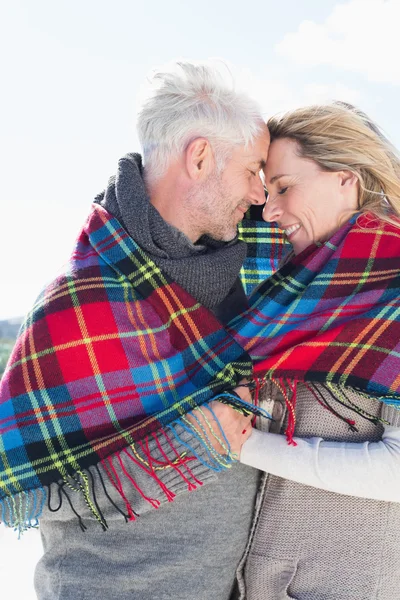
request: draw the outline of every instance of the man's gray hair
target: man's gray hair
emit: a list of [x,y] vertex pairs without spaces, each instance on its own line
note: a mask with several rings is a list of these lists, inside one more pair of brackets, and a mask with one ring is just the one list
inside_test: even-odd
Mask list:
[[203,64],[199,65],[186,62],[178,62],[176,72],[159,72],[154,75],[154,83],[160,84],[153,95],[145,103],[138,117],[137,130],[142,147],[147,180],[153,181],[162,176],[172,160],[180,155],[192,140],[201,137],[207,138],[212,147],[218,171],[222,170],[234,146],[250,146],[261,132],[264,125],[264,121],[257,103],[244,94],[235,91],[232,80],[228,86],[217,67]]

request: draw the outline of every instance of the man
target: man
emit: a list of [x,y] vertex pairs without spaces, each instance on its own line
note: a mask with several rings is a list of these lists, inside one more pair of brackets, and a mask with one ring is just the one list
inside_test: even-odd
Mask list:
[[[36,569],[35,584],[39,600],[141,599],[228,600],[232,591],[236,569],[248,537],[258,481],[258,472],[236,464],[229,471],[214,449],[224,445],[223,435],[213,435],[218,416],[218,403],[211,403],[209,410],[196,410],[173,428],[153,433],[131,453],[124,449],[96,465],[88,465],[86,479],[80,469],[71,481],[50,485],[46,507],[39,518],[45,554]],[[260,174],[267,158],[269,135],[256,104],[226,86],[212,68],[183,63],[175,73],[157,74],[161,85],[139,114],[138,125],[144,160],[135,153],[120,160],[117,174],[96,201],[95,216],[91,218],[74,256],[84,255],[89,269],[102,258],[100,273],[104,280],[111,277],[108,267],[123,272],[129,257],[115,258],[130,243],[168,279],[161,304],[152,303],[152,295],[129,323],[141,334],[131,341],[141,347],[141,356],[158,354],[150,337],[144,340],[139,319],[147,319],[146,310],[152,311],[152,323],[168,309],[173,320],[178,312],[168,308],[176,284],[184,290],[182,303],[193,298],[225,324],[246,307],[246,298],[238,277],[246,252],[245,244],[237,239],[237,227],[249,207],[266,201]],[[95,428],[93,412],[84,410],[92,389],[85,390],[85,360],[90,361],[90,373],[107,386],[107,394],[118,385],[118,393],[107,410],[118,413],[118,399],[130,384],[112,376],[120,370],[114,350],[101,352],[97,347],[112,335],[109,323],[119,325],[119,340],[124,347],[132,330],[119,324],[120,314],[111,316],[92,290],[96,278],[74,280],[74,268],[57,293],[64,294],[65,287],[80,286],[80,295],[90,294],[90,302],[82,306],[79,300],[46,317],[51,341],[64,354],[67,343],[60,331],[80,326],[80,353],[65,366],[60,358],[60,371],[69,379],[68,390],[79,388],[79,405],[86,419],[85,432]],[[168,340],[176,356],[163,346],[159,363],[152,358],[135,373],[137,390],[149,369],[156,385],[164,385],[157,401],[162,406],[168,365],[180,360],[181,344],[171,335]],[[145,286],[156,270],[145,267],[128,276],[133,288],[125,287],[128,314],[147,293]],[[249,418],[237,414],[236,436],[245,435]],[[100,509],[94,492],[92,501],[86,491],[90,485],[99,497],[104,493],[111,502]],[[87,519],[88,506],[106,528],[106,533]],[[109,302],[118,284],[116,279],[107,289]],[[73,325],[65,322],[72,309]],[[82,490],[82,497],[75,498],[74,489]],[[182,493],[206,483],[191,494]],[[195,343],[201,347],[205,334]],[[193,382],[198,377],[191,366]],[[87,251],[89,238],[94,250]],[[207,366],[199,354],[199,365]],[[245,399],[240,387],[235,391]],[[207,446],[208,436],[215,439]],[[112,237],[114,246],[107,250]],[[109,238],[101,232],[110,230]]]

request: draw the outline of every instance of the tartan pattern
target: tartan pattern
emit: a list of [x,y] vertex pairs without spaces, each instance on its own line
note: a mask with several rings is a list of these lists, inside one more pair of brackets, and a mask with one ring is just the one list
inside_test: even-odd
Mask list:
[[246,218],[238,226],[239,236],[247,245],[247,257],[240,272],[240,276],[246,295],[249,296],[261,282],[270,277],[278,268],[278,263],[291,246],[286,240],[283,231],[279,230],[277,226],[265,222],[262,218],[262,207],[253,205],[246,214]]
[[351,387],[400,408],[400,229],[388,223],[380,222],[371,215],[356,215],[320,247],[312,246],[286,264],[259,287],[250,300],[250,309],[232,321],[229,326],[230,331],[255,362],[255,374],[265,378],[324,383],[330,385]]
[[73,480],[76,488],[81,490],[94,514],[84,470],[176,421],[188,411],[233,388],[242,377],[250,377],[254,359],[256,376],[278,380],[321,382],[344,387],[348,385],[400,408],[400,230],[386,223],[371,224],[371,217],[354,218],[319,248],[313,246],[274,273],[285,250],[285,240],[278,230],[268,225],[250,211],[240,229],[240,235],[248,244],[248,255],[241,274],[248,295],[267,276],[273,274],[250,296],[250,309],[223,328],[212,314],[160,271],[111,215],[95,204],[64,272],[43,291],[25,322],[0,384],[0,510],[14,514],[14,524],[23,529],[32,515],[38,516],[45,499],[45,490],[52,482]]
[[167,278],[125,232],[119,222],[98,205],[94,206],[65,271],[42,293],[24,324],[0,384],[0,501],[10,502],[14,495],[41,489],[54,482],[67,479],[154,432],[177,420],[188,411],[208,401],[223,391],[232,389],[242,377],[251,375],[252,365],[248,355],[222,327],[215,317],[175,283]]

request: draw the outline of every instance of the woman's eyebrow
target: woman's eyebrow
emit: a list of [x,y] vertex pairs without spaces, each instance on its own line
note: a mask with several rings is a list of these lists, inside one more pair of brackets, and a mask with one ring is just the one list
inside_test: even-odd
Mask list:
[[271,178],[270,182],[269,183],[271,184],[278,180],[278,179],[287,175],[288,174],[278,174]]

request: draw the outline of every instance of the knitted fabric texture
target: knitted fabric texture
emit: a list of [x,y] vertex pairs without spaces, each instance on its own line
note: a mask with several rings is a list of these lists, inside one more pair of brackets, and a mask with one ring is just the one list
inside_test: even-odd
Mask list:
[[[275,600],[279,598],[299,598],[307,600],[369,600],[378,596],[380,600],[393,600],[399,598],[400,568],[400,556],[398,551],[400,540],[400,503],[391,503],[344,495],[293,482],[276,476],[267,475],[265,486],[261,486],[258,519],[246,556],[246,566],[242,563],[238,576],[241,593],[237,600]],[[322,408],[304,384],[298,384],[296,414],[296,435],[307,438],[315,436],[328,440],[362,444],[381,440],[383,428],[363,419],[357,419],[358,431],[353,433],[345,424]],[[399,426],[393,420],[400,412],[371,398],[366,398],[349,389],[348,397],[366,412],[379,416],[383,409],[392,425]],[[267,382],[261,393],[261,403],[269,397],[275,398],[279,407],[285,400],[274,384]],[[262,427],[270,425],[273,433],[280,434],[286,426],[278,416],[277,421],[259,423]],[[352,410],[340,408],[344,415],[351,419]],[[314,385],[327,395],[320,384]],[[245,568],[246,582],[242,581]]]
[[[95,199],[98,203],[117,219],[130,236],[146,254],[165,274],[182,287],[205,307],[212,310],[223,301],[234,284],[246,255],[246,244],[236,237],[229,242],[218,241],[204,235],[195,245],[180,231],[164,220],[154,206],[150,203],[144,183],[142,162],[139,154],[128,154],[119,161],[117,175],[111,178],[106,190]],[[246,308],[245,301],[242,309]]]

